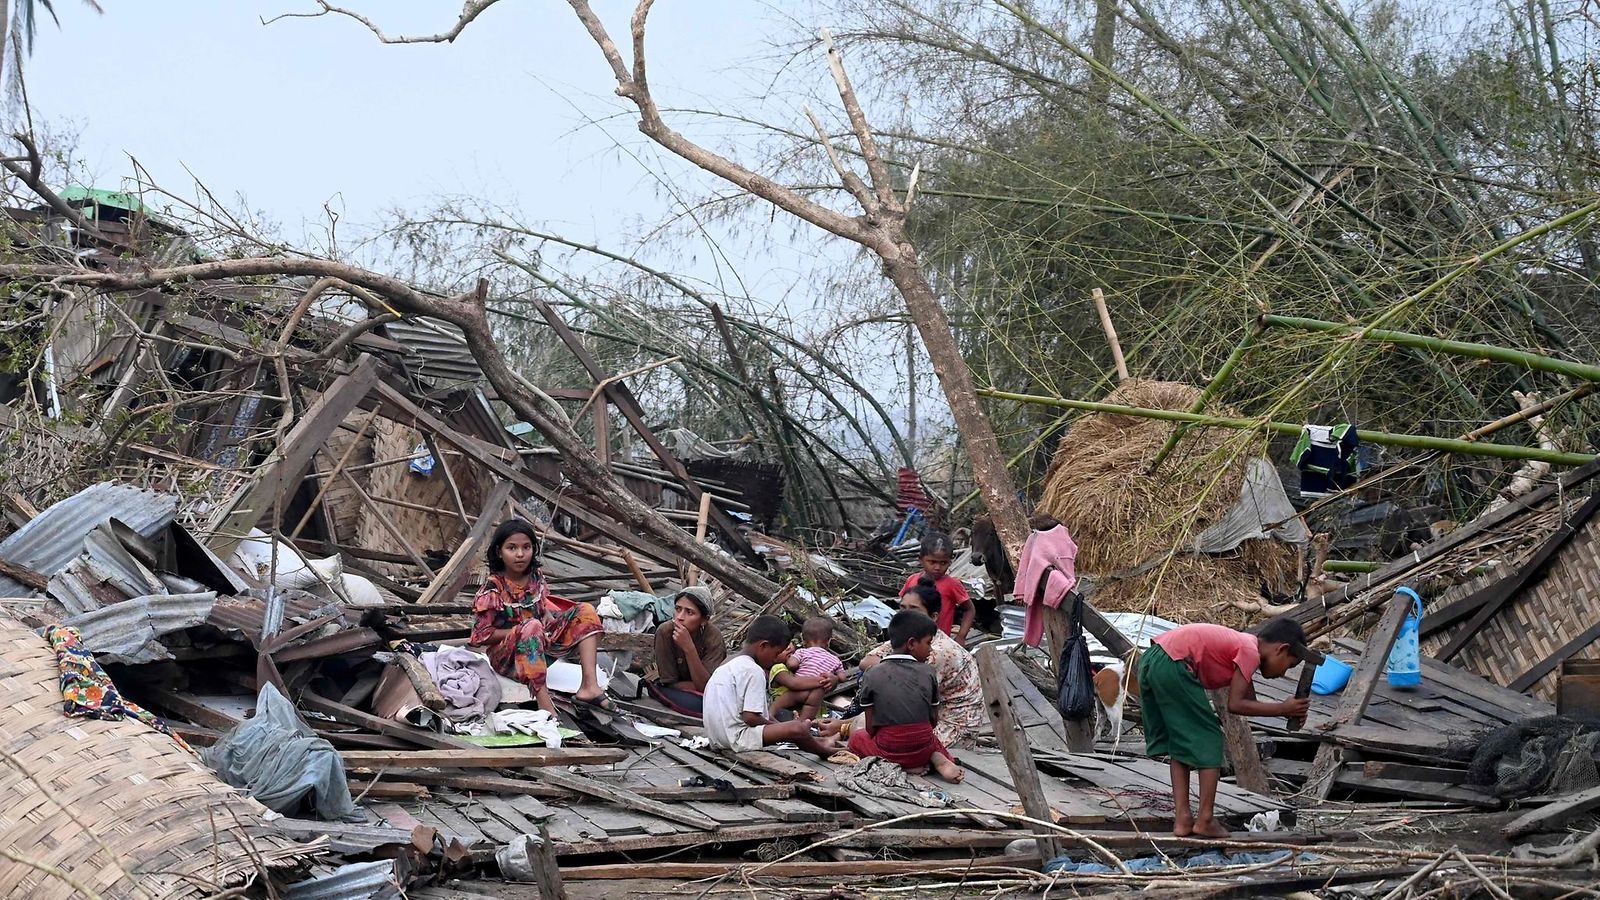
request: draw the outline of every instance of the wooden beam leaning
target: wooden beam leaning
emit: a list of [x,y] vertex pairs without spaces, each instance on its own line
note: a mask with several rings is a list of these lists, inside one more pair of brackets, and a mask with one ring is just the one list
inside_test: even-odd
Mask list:
[[[604,385],[604,392],[667,470],[680,482],[687,496],[695,503],[700,503],[703,491],[685,467],[657,437],[644,420],[642,407],[623,381],[607,382],[608,377],[593,356],[552,307],[540,298],[532,297],[531,302],[578,360],[597,385]],[[737,524],[721,509],[713,505],[711,509],[711,519],[739,552],[749,555],[754,552],[748,541],[738,529]]]
[[[1340,703],[1334,714],[1331,727],[1352,726],[1358,724],[1365,712],[1393,645],[1406,618],[1412,612],[1413,602],[1409,594],[1396,592],[1390,599],[1382,619],[1372,633],[1364,651],[1342,693]],[[1331,791],[1343,759],[1343,749],[1332,741],[1320,744],[1301,795],[1307,805],[1313,806],[1323,802]]]
[[[976,655],[985,699],[994,732],[1025,812],[1030,817],[1046,822],[1054,822],[1051,808],[1045,796],[1037,767],[1028,745],[1026,735],[1017,720],[1007,686],[1008,682],[996,658],[997,651],[992,643],[980,647]],[[1052,837],[1041,837],[1036,839],[1041,859],[1049,860],[1061,855],[1059,842]]]
[[301,416],[248,489],[238,495],[207,541],[207,546],[219,556],[226,557],[260,520],[266,511],[287,500],[297,486],[313,455],[378,382],[377,361],[364,353],[358,358],[352,371],[335,379],[325,392]]
[[1228,708],[1229,690],[1225,688],[1208,692],[1223,729],[1227,757],[1233,768],[1236,782],[1241,787],[1265,796],[1272,796],[1271,786],[1248,720],[1232,713]]
[[417,602],[427,604],[437,604],[451,601],[457,596],[465,584],[475,562],[482,557],[493,529],[511,496],[513,485],[510,481],[499,481],[489,492],[477,520],[450,558],[438,571]]

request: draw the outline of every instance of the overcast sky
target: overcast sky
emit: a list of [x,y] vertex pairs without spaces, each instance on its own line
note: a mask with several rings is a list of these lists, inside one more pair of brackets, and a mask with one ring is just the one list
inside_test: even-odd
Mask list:
[[[57,0],[62,26],[42,22],[26,79],[36,121],[80,133],[78,151],[99,187],[125,186],[133,155],[167,188],[183,193],[193,188],[189,170],[222,198],[240,198],[279,224],[288,241],[323,232],[327,205],[339,214],[345,240],[396,206],[419,210],[444,194],[485,197],[570,237],[616,247],[647,232],[674,211],[674,192],[686,202],[701,199],[716,183],[646,143],[627,117],[610,117],[622,109],[601,56],[565,2],[505,2],[484,13],[454,44],[384,46],[355,21],[335,16],[261,24],[262,17],[316,9],[311,0],[103,0],[104,16],[73,0]],[[696,1],[660,4],[651,17],[651,83],[663,105],[706,108],[780,120],[801,115],[792,95],[826,73],[819,60],[788,68],[772,43],[795,34],[765,3]],[[816,246],[813,237],[779,219],[779,247],[759,254],[730,250],[740,275],[754,282],[754,293],[777,297],[791,289]],[[370,15],[389,34],[435,33],[453,24],[461,6],[456,0],[348,0],[344,5]],[[670,248],[656,242],[640,251],[660,266],[718,280],[709,245]],[[596,0],[614,34],[624,33],[632,4]],[[678,124],[712,137],[728,128],[678,117]]]

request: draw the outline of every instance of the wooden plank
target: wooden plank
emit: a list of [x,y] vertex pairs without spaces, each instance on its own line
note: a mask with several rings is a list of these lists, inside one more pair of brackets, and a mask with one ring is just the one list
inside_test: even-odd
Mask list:
[[1236,781],[1240,786],[1258,794],[1271,795],[1270,783],[1249,723],[1246,719],[1232,713],[1228,708],[1229,690],[1225,688],[1211,691],[1210,696],[1223,730],[1226,755],[1232,765]]
[[828,810],[800,800],[792,799],[782,800],[757,800],[751,806],[783,822],[836,822],[848,821],[851,817],[849,813]]
[[[1361,764],[1352,763],[1342,765],[1335,775],[1337,787],[1415,800],[1460,804],[1489,809],[1504,806],[1500,800],[1472,787],[1396,778],[1368,777],[1363,773]],[[1309,777],[1314,764],[1299,760],[1275,759],[1270,763],[1272,771],[1284,777],[1297,778]]]
[[[1425,683],[1431,683],[1457,701],[1491,715],[1509,725],[1523,719],[1554,715],[1553,705],[1500,686],[1464,669],[1423,656],[1421,662]],[[1334,644],[1348,651],[1360,654],[1365,646],[1359,642],[1347,639],[1336,639]]]
[[476,522],[445,564],[437,570],[431,582],[418,600],[422,604],[437,604],[453,599],[461,592],[475,564],[482,559],[489,540],[512,493],[513,485],[508,481],[499,481],[489,491]]
[[1593,495],[1544,542],[1532,557],[1511,576],[1492,586],[1492,594],[1466,624],[1453,633],[1449,642],[1435,654],[1434,658],[1442,662],[1448,662],[1473,638],[1487,621],[1492,618],[1526,586],[1543,576],[1562,549],[1600,510],[1600,491]]
[[[1017,723],[1011,696],[1005,687],[1008,683],[999,664],[994,646],[990,644],[981,647],[976,655],[987,708],[994,732],[1022,805],[1028,816],[1046,822],[1052,821],[1051,808],[1045,797],[1038,772],[1021,726]],[[1052,859],[1059,855],[1060,843],[1052,837],[1040,836],[1036,841],[1041,858]]]
[[[614,748],[532,747],[482,748],[468,743],[466,748],[450,748],[392,751],[341,751],[346,767],[375,769],[384,767],[515,768],[547,767],[618,762],[627,759],[627,751]],[[538,777],[544,780],[551,773],[541,772]],[[569,785],[559,780],[554,782],[564,787]]]
[[1526,691],[1568,659],[1600,638],[1600,622],[1596,622],[1565,644],[1521,674],[1508,685],[1511,690]]
[[[530,296],[530,301],[577,359],[596,385],[604,385],[603,391],[666,469],[679,481],[686,496],[696,505],[702,504],[703,491],[681,462],[657,437],[645,421],[642,407],[625,382],[607,375],[598,362],[561,317],[547,302],[536,296]],[[708,510],[711,519],[724,534],[734,549],[746,556],[754,556],[754,551],[734,520],[720,507],[713,505]]]
[[[1360,721],[1367,708],[1378,679],[1382,674],[1391,649],[1406,618],[1411,614],[1413,602],[1408,594],[1396,592],[1389,601],[1387,610],[1372,634],[1363,653],[1341,695],[1341,700],[1333,718],[1335,726],[1354,725]],[[1333,787],[1336,774],[1343,758],[1343,751],[1336,743],[1325,743],[1318,748],[1310,774],[1300,796],[1307,798],[1310,805],[1315,805],[1325,800]]]
[[1036,855],[1006,856],[996,855],[971,859],[941,860],[869,860],[802,862],[797,861],[761,864],[660,862],[599,865],[562,868],[562,875],[566,880],[702,879],[740,872],[762,878],[827,878],[908,875],[966,875],[972,878],[989,875],[1000,876],[1013,875],[1018,868],[1035,868],[1041,863]]
[[[559,838],[553,822],[551,831],[558,856],[570,856],[603,853],[623,853],[645,850],[666,849],[704,843],[708,837],[704,831],[690,830],[671,835],[648,835],[603,841],[570,841]],[[773,823],[750,826],[733,826],[720,829],[715,833],[715,840],[724,846],[732,843],[765,841],[781,838],[807,838],[832,831],[834,827],[824,823]]]
[[[677,822],[706,831],[716,830],[718,824],[709,818],[674,805],[646,798],[630,790],[605,783],[597,779],[554,768],[537,773],[538,779],[582,795],[595,797],[635,811]],[[628,758],[626,752],[619,751],[619,760]]]
[[[999,663],[1004,672],[1011,690],[1013,700],[1020,713],[1024,705],[1031,713],[1030,718],[1037,722],[1039,727],[1029,728],[1025,725],[1031,746],[1038,750],[1058,749],[1064,751],[1068,749],[1071,742],[1068,731],[1057,708],[1021,670],[1015,661],[1008,654],[1001,656]],[[1092,727],[1088,738],[1092,745]]]
[[587,802],[572,809],[604,832],[607,840],[615,838],[655,833],[644,824],[649,816],[635,813],[606,803]]
[[530,817],[502,798],[494,796],[474,797],[476,802],[488,813],[493,815],[511,830],[519,834],[537,834],[538,822],[548,818],[554,814],[552,810],[546,809],[546,815],[539,817]]
[[[1102,824],[1119,812],[1114,807],[1108,808],[1098,805],[1103,798],[1098,790],[1091,796],[1082,789],[1055,778],[1041,778],[1041,787],[1052,809],[1054,821],[1071,825],[1085,825]],[[990,753],[964,752],[961,756],[961,763],[968,773],[968,780],[974,781],[999,800],[996,810],[1009,811],[1019,804],[1009,771],[1002,756]]]
[[311,407],[304,411],[266,463],[257,470],[257,476],[247,489],[238,494],[206,542],[207,547],[222,558],[231,554],[243,537],[272,509],[286,506],[315,454],[375,385],[379,383],[377,363],[372,356],[362,353],[349,373],[336,378]]
[[1540,832],[1550,832],[1562,830],[1571,819],[1588,813],[1600,807],[1600,786],[1566,795],[1554,802],[1527,812],[1503,826],[1503,832],[1506,837],[1513,839]]
[[[836,845],[864,849],[893,848],[916,849],[960,848],[971,849],[1003,846],[1016,839],[1015,834],[982,830],[937,828],[918,829],[906,828],[877,828],[845,838]],[[1204,838],[1177,838],[1168,833],[1129,830],[1125,831],[1073,829],[1109,850],[1150,854],[1181,849],[1210,849]],[[1304,845],[1316,843],[1326,838],[1294,832],[1251,832],[1234,835],[1230,840],[1243,843],[1285,844]]]
[[1464,769],[1436,766],[1420,765],[1387,761],[1371,760],[1364,763],[1362,770],[1364,776],[1370,778],[1383,778],[1445,784],[1461,784],[1466,781],[1467,773]]
[[[421,747],[461,751],[480,751],[479,747],[459,738],[433,732],[402,722],[374,715],[326,698],[308,689],[300,694],[299,706],[333,717],[336,720],[402,739]],[[412,765],[428,765],[428,763],[412,763]],[[371,751],[382,755],[382,751]],[[395,753],[386,754],[392,757]]]

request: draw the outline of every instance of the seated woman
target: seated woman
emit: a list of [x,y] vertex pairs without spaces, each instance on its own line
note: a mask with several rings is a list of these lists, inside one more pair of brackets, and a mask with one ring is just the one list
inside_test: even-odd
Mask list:
[[655,635],[655,656],[658,678],[644,683],[652,697],[670,708],[688,715],[699,716],[703,715],[703,693],[713,671],[727,659],[726,641],[711,620],[713,596],[707,587],[695,586],[682,589],[675,598],[673,619],[657,627]]
[[[941,701],[938,720],[934,727],[935,736],[944,746],[952,748],[969,748],[973,746],[977,732],[987,720],[977,665],[970,653],[943,631],[935,635],[927,663],[934,669]],[[924,578],[909,586],[899,599],[900,610],[916,610],[937,621],[941,602],[940,592],[931,580]],[[887,641],[869,653],[861,662],[860,667],[865,673],[895,651]]]
[[581,685],[574,698],[581,704],[610,709],[596,673],[598,643],[604,628],[594,606],[551,595],[539,572],[539,563],[534,551],[536,536],[531,524],[518,518],[500,523],[487,550],[487,563],[491,573],[473,601],[474,625],[469,643],[485,649],[495,670],[526,685],[535,696],[540,708],[555,713],[546,682],[548,661],[576,654],[581,668]]

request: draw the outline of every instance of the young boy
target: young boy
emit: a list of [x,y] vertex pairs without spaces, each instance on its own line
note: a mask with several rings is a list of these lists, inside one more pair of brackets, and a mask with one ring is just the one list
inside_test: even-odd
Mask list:
[[877,756],[910,770],[931,766],[945,781],[960,782],[965,774],[934,733],[940,699],[935,673],[927,663],[937,629],[935,621],[922,613],[904,609],[891,618],[887,633],[893,652],[866,673],[857,694],[857,703],[865,709],[865,728],[855,730],[849,737],[848,748],[860,757]]
[[800,708],[799,718],[810,720],[816,718],[828,692],[843,679],[843,662],[829,650],[833,629],[832,620],[821,616],[809,618],[804,624],[801,633],[802,647],[789,652],[788,657],[770,672],[769,686],[772,696],[769,717],[777,719],[782,710]]
[[767,672],[790,647],[789,627],[776,616],[764,615],[756,618],[747,629],[742,652],[714,670],[706,686],[703,703],[703,723],[708,739],[714,747],[739,751],[759,750],[764,746],[791,741],[807,751],[826,758],[843,749],[834,737],[838,729],[836,722],[815,723],[802,719],[778,723],[767,718]]
[[[1175,807],[1174,836],[1226,837],[1230,832],[1214,819],[1214,803],[1225,751],[1222,727],[1206,691],[1228,689],[1228,710],[1235,715],[1265,717],[1304,717],[1310,701],[1292,698],[1282,703],[1261,702],[1255,698],[1252,680],[1258,670],[1264,677],[1279,678],[1306,655],[1306,637],[1299,623],[1285,616],[1270,620],[1253,635],[1217,625],[1200,623],[1181,626],[1157,637],[1138,662],[1140,700],[1148,755],[1168,757]],[[1192,770],[1199,770],[1200,796],[1198,812],[1191,811],[1189,784]]]

